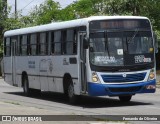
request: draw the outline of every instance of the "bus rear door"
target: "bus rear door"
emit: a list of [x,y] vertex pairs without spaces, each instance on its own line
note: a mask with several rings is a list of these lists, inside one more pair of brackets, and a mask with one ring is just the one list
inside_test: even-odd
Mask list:
[[12,65],[11,63],[12,66],[11,70],[12,76],[12,80],[13,86],[17,86],[16,77],[16,56],[15,58],[16,54],[16,49],[17,37],[12,37],[11,40],[11,61]]

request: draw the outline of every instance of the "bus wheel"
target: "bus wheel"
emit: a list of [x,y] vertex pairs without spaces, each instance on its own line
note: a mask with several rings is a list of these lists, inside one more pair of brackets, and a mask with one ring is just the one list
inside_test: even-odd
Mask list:
[[77,100],[77,97],[74,93],[74,87],[72,81],[70,79],[70,82],[68,86],[67,93],[69,100],[69,101],[71,104],[75,104]]
[[30,96],[30,92],[28,80],[27,76],[26,75],[23,79],[23,91],[25,96]]
[[130,96],[119,96],[120,101],[123,102],[129,102],[131,100],[132,96],[133,95],[128,95]]

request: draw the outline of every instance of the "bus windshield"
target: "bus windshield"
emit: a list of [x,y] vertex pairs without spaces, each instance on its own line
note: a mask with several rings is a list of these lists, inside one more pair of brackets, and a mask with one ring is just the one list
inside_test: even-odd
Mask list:
[[[113,32],[115,33],[108,33],[107,35],[108,35],[106,39],[106,35],[105,37],[106,33],[92,33],[90,36],[90,60],[92,64],[102,66],[107,66],[105,65],[112,66],[119,66],[124,65],[123,56],[123,47],[122,38],[121,33],[117,32]],[[110,37],[110,35],[114,35],[116,37]]]
[[89,47],[90,55],[90,61],[92,65],[101,66],[125,66],[145,64],[152,63],[154,60],[154,56],[153,41],[152,34],[150,29],[146,29],[137,28],[130,30],[124,30],[126,29],[120,30],[102,30],[90,32],[90,49]]

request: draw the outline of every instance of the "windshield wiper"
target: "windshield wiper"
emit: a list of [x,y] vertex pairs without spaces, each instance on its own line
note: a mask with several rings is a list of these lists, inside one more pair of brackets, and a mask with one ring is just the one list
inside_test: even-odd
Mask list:
[[104,33],[105,37],[104,35],[105,41],[105,51],[107,51],[107,53],[110,59],[110,55],[108,43],[108,34],[106,30]]
[[136,30],[130,39],[128,39],[128,41],[126,36],[126,40],[127,52],[128,50],[128,45],[135,37],[139,31],[137,28]]
[[127,41],[127,46],[129,42],[130,43],[135,37],[139,31],[137,28],[136,30],[131,38]]

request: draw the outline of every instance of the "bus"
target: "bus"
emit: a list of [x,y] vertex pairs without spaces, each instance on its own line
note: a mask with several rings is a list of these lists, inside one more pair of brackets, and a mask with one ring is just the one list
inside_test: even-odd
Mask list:
[[134,94],[153,93],[156,91],[156,77],[155,62],[156,42],[150,20],[146,17],[136,16],[93,16],[91,17],[61,22],[56,22],[49,24],[7,31],[4,34],[4,61],[3,65],[4,73],[4,80],[11,85],[19,87],[23,87],[24,94],[28,96],[35,92],[45,91],[63,93],[67,95],[70,103],[76,103],[78,96],[84,95],[89,96],[115,96],[119,97],[119,100],[123,102],[129,102]]

